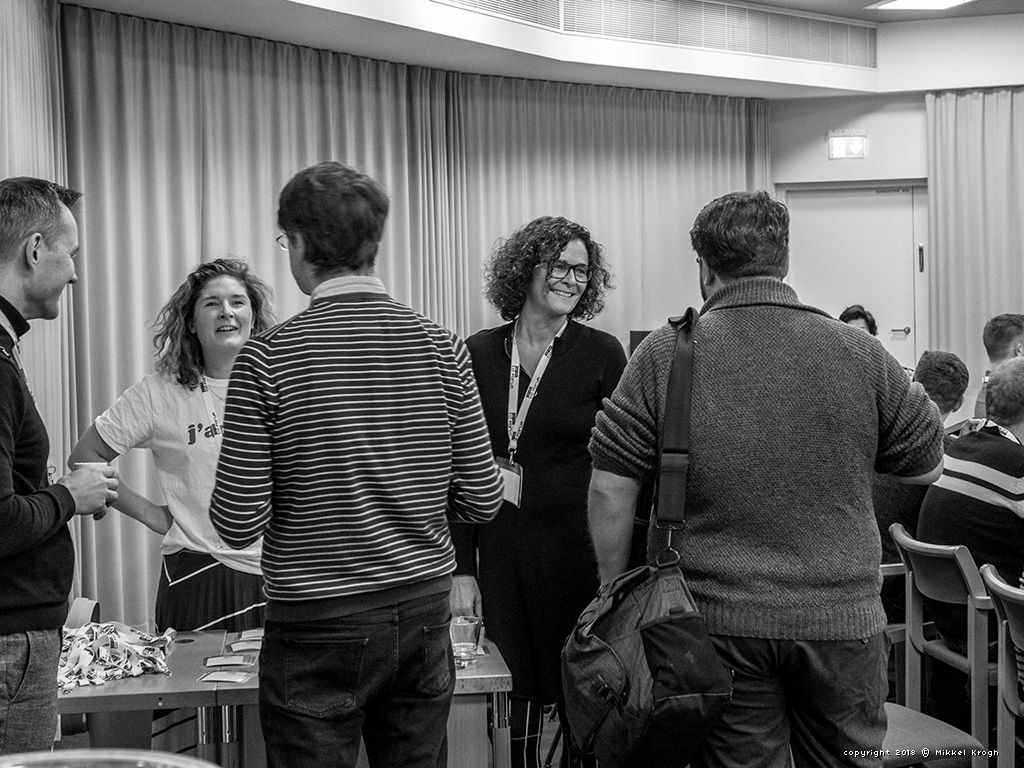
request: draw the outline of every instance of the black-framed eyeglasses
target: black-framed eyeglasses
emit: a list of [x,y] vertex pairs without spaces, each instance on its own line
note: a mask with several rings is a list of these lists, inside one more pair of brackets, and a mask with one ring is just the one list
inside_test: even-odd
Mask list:
[[588,282],[591,275],[591,270],[588,265],[578,264],[574,265],[562,260],[556,260],[548,264],[548,277],[558,280],[564,279],[571,271],[575,280],[579,283],[584,283]]
[[286,251],[289,250],[288,237],[286,233],[282,233],[274,239],[281,249]]

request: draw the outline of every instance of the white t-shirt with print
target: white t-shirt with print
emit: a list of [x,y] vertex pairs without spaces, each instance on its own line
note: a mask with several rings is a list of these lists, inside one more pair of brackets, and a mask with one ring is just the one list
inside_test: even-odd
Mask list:
[[[161,554],[169,554],[185,549],[208,553],[230,567],[248,573],[259,574],[262,537],[246,549],[234,550],[223,543],[210,521],[209,510],[219,453],[219,441],[214,434],[206,402],[199,386],[190,391],[171,379],[158,374],[151,374],[124,392],[113,405],[96,419],[95,426],[101,438],[120,455],[133,448],[150,448],[152,452],[162,490],[173,521],[161,544]],[[208,379],[214,407],[222,424],[228,379]]]

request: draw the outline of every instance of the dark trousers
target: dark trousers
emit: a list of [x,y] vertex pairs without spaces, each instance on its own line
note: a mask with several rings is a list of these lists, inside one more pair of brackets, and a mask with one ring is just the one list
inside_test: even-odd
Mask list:
[[447,765],[447,722],[456,678],[449,636],[449,596],[446,592],[344,617],[307,622],[267,622],[260,658],[260,712],[269,768],[355,767],[361,735],[371,767],[439,768]]
[[863,756],[865,752],[880,750],[886,729],[884,706],[887,692],[886,667],[887,651],[884,633],[866,640],[840,641],[792,641],[723,636],[711,636],[723,663],[734,671],[734,694],[723,718],[710,733],[700,756],[692,764],[693,768],[733,768],[757,766],[766,768],[882,766],[880,757]]

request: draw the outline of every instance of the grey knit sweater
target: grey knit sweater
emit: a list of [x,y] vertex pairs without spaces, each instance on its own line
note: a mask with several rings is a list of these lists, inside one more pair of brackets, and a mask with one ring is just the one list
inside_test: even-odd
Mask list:
[[[942,427],[936,407],[874,337],[799,302],[793,289],[776,278],[746,278],[727,285],[706,302],[694,335],[694,384],[686,531],[676,541],[686,576],[711,633],[776,639],[833,640],[866,638],[882,630],[886,621],[879,597],[880,540],[872,509],[872,471],[909,476],[924,474],[936,466],[942,458]],[[614,394],[598,416],[590,446],[595,468],[645,480],[654,472],[674,343],[674,331],[668,324],[650,335],[634,354]]]

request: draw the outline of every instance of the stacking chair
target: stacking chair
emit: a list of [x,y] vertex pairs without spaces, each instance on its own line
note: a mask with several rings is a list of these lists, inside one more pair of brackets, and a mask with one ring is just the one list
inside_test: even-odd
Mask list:
[[[882,747],[883,753],[882,762],[883,768],[901,768],[926,764],[933,761],[941,761],[948,765],[948,755],[963,751],[967,754],[972,754],[973,750],[983,750],[982,744],[970,734],[933,717],[897,704],[886,702],[885,707],[888,724]],[[921,749],[927,746],[930,753],[925,757]]]
[[[65,621],[65,627],[76,629],[90,622],[100,622],[100,607],[98,602],[84,597],[76,597],[71,604],[68,615]],[[74,736],[86,732],[88,728],[87,723],[87,716],[83,714],[70,715],[58,715],[61,736]]]
[[[975,563],[967,547],[926,544],[911,537],[900,523],[894,523],[889,529],[906,568],[906,615],[908,640],[906,654],[907,706],[918,711],[922,710],[923,655],[930,656],[967,674],[969,679],[972,735],[987,748],[989,743],[988,686],[997,684],[997,665],[988,663],[988,612],[992,610],[992,604]],[[968,654],[964,655],[952,649],[940,638],[927,638],[924,628],[924,597],[941,602],[966,606],[968,620]],[[988,759],[982,754],[972,758],[973,768],[985,768]]]
[[997,746],[999,753],[997,764],[998,768],[1012,768],[1015,764],[1015,739],[1016,719],[1024,716],[1024,706],[1019,695],[1018,670],[1015,649],[1024,649],[1024,590],[1008,585],[992,564],[984,564],[980,571],[993,602],[999,619],[999,704],[997,710]]

